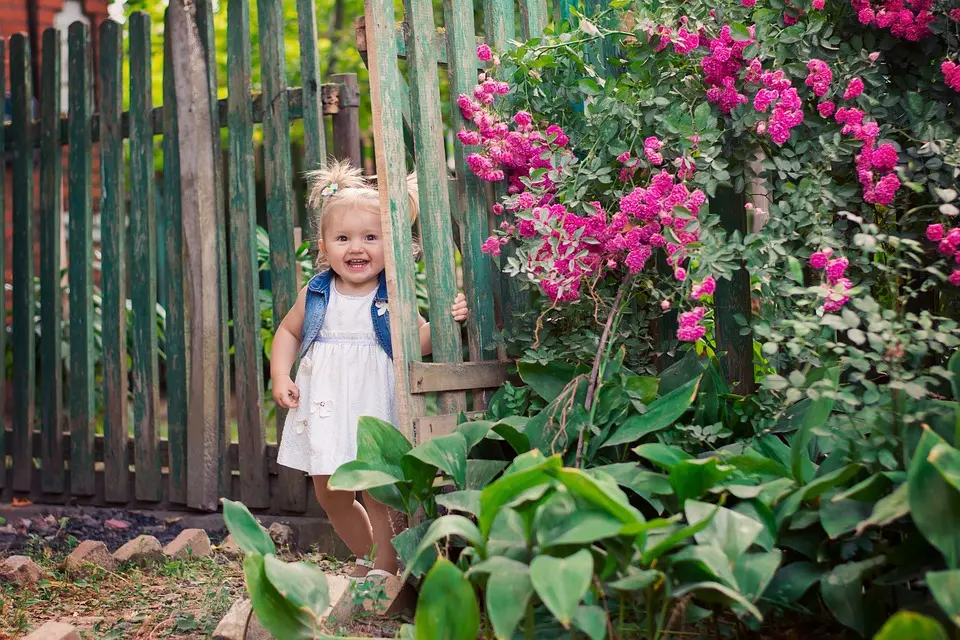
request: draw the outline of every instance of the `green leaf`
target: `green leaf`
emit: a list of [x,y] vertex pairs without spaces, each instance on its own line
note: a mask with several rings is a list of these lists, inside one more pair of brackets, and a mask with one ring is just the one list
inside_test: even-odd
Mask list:
[[[805,482],[802,463],[804,458],[808,458],[807,447],[812,437],[812,430],[824,424],[832,411],[835,403],[835,398],[832,393],[828,396],[821,391],[820,397],[814,401],[805,412],[790,447],[791,467],[794,477],[801,485]],[[824,378],[832,381],[834,389],[839,381],[839,368],[833,367],[828,369]]]
[[607,625],[608,621],[606,611],[602,608],[596,605],[591,605],[587,606],[580,606],[577,611],[574,620],[574,626],[588,636],[592,640],[602,640],[606,637]]
[[673,592],[674,598],[679,598],[688,594],[692,594],[705,599],[710,599],[711,595],[722,602],[730,604],[736,603],[740,605],[758,620],[762,622],[763,618],[760,612],[753,603],[749,602],[739,593],[733,589],[720,583],[708,581],[685,585]]
[[[521,471],[507,473],[483,490],[480,499],[480,512],[478,516],[479,530],[483,536],[488,535],[495,519],[501,507],[505,505],[524,492],[534,487],[552,481],[545,471],[560,468],[562,464],[560,456],[555,455]],[[514,465],[525,458],[522,456],[515,459]]]
[[898,486],[893,492],[876,503],[869,518],[859,523],[855,529],[858,536],[867,528],[871,526],[884,526],[910,513],[908,486],[906,482]]
[[480,490],[466,490],[462,491],[456,491],[451,493],[438,495],[436,499],[437,504],[445,508],[450,511],[457,511],[476,515],[480,509]]
[[790,518],[797,511],[804,500],[811,500],[818,497],[827,491],[846,482],[859,473],[863,467],[858,464],[850,464],[815,479],[808,484],[797,489],[777,505],[775,513],[778,526]]
[[454,433],[459,433],[463,435],[466,442],[468,452],[485,438],[493,425],[490,421],[482,420],[467,422],[459,424],[455,429]]
[[960,492],[960,451],[943,442],[933,447],[928,456],[927,461],[937,469],[943,479],[955,489]]
[[648,405],[655,401],[660,381],[657,377],[650,376],[631,375],[624,378],[623,388],[630,397],[641,402],[646,405]]
[[271,554],[264,557],[264,567],[266,577],[279,594],[291,605],[307,613],[317,620],[324,613],[329,604],[329,594],[326,576],[317,566],[306,562],[285,563]]
[[636,591],[644,589],[663,579],[664,575],[661,571],[655,570],[635,570],[630,566],[631,573],[610,583],[609,586],[620,591]]
[[358,459],[340,466],[329,479],[328,487],[333,490],[356,491],[368,490],[372,488],[390,485],[403,481],[402,473],[397,475],[378,469],[366,462]]
[[[672,391],[682,386],[692,380],[701,377],[704,370],[703,364],[698,357],[695,350],[692,349],[687,351],[683,358],[666,368],[660,375],[659,391],[662,395],[666,395]],[[706,105],[709,109],[708,103],[701,103]]]
[[687,460],[691,460],[692,456],[681,449],[659,443],[647,443],[634,448],[633,451],[640,457],[650,461],[668,471],[681,461]]
[[740,42],[745,42],[750,41],[752,37],[748,28],[744,24],[735,22],[730,24],[731,34],[734,40]]
[[480,628],[480,612],[476,597],[472,586],[457,567],[445,558],[440,558],[427,575],[421,588],[414,620],[417,640],[475,640]]
[[632,416],[617,429],[604,443],[604,447],[614,446],[633,442],[645,436],[669,427],[688,410],[697,394],[702,376],[688,382],[679,388],[672,391],[650,404],[645,413]]
[[[712,581],[716,580],[734,588],[738,586],[732,570],[730,561],[719,547],[703,545],[688,545],[670,556],[665,560],[672,566],[674,575],[672,579],[683,581],[696,581]],[[689,566],[684,569],[685,564]]]
[[831,539],[836,539],[856,529],[862,521],[869,517],[874,507],[870,503],[851,500],[843,500],[838,502],[832,501],[825,501],[821,503],[819,514],[821,524],[828,535]]
[[719,459],[715,457],[710,458],[679,461],[669,472],[669,480],[675,491],[678,499],[682,504],[683,500],[700,498],[713,487],[727,478],[735,470],[732,466],[722,465]]
[[701,101],[694,112],[694,126],[696,130],[701,131],[707,129],[710,125],[711,108],[709,103],[706,101]]
[[700,545],[713,545],[719,547],[732,563],[750,548],[764,528],[763,524],[746,516],[727,508],[693,500],[687,500],[683,503],[684,512],[688,522],[698,522],[709,518],[709,525],[694,536]]
[[838,622],[856,631],[862,636],[866,634],[866,622],[864,616],[863,587],[862,577],[865,572],[883,563],[885,559],[881,556],[862,562],[852,562],[834,567],[832,571],[821,579],[821,597]]
[[291,605],[272,585],[266,576],[264,556],[257,553],[252,553],[245,556],[243,562],[245,583],[251,600],[252,607],[259,621],[274,637],[296,639],[313,637],[313,631],[316,624],[309,615]]
[[928,459],[937,445],[948,446],[942,438],[925,426],[923,433],[908,470],[908,485],[910,513],[914,522],[924,537],[944,555],[949,568],[957,568],[960,561],[960,492],[945,480],[939,471]]
[[499,435],[514,449],[517,454],[522,454],[527,452],[531,449],[529,437],[515,426],[502,421],[493,426],[492,431]]
[[385,463],[389,465],[399,466],[403,456],[411,450],[412,446],[403,434],[391,424],[376,418],[363,416],[358,419],[357,440],[357,460],[368,462],[375,465]]
[[736,559],[733,569],[734,575],[740,591],[747,600],[755,603],[762,596],[776,573],[782,559],[782,552],[779,549],[764,553],[748,553]]
[[467,518],[459,515],[449,515],[436,519],[430,526],[423,535],[416,550],[411,559],[404,574],[404,578],[410,575],[423,555],[434,549],[434,544],[440,540],[456,535],[461,537],[471,545],[478,548],[482,551],[484,547],[484,540],[475,524]]
[[269,534],[256,520],[246,507],[241,503],[222,498],[223,515],[226,526],[239,547],[246,553],[258,553],[264,556],[275,553],[275,546]]
[[[960,401],[960,348],[950,357],[948,364],[948,369],[952,374],[951,383],[953,391],[954,400]],[[955,442],[955,446],[960,446],[960,442]]]
[[431,518],[413,527],[405,529],[392,538],[392,543],[398,555],[405,567],[410,567],[410,575],[419,577],[433,566],[437,557],[436,549],[432,548],[417,557],[417,551],[425,533],[436,520]]
[[409,451],[406,455],[410,456],[435,467],[448,474],[452,477],[458,489],[466,489],[466,459],[468,451],[466,439],[462,433],[456,432],[448,435],[431,438]]
[[592,477],[580,469],[570,468],[547,469],[548,474],[556,478],[573,493],[581,497],[615,517],[621,522],[627,524],[644,521],[641,513],[631,505],[625,493],[612,481],[606,483],[599,479]]
[[948,636],[939,622],[932,618],[915,612],[902,610],[892,616],[874,637],[874,640],[949,640]]
[[948,571],[932,572],[926,574],[927,584],[935,600],[954,625],[960,628],[960,570],[952,570]]
[[480,490],[489,485],[498,474],[506,467],[508,463],[504,461],[494,460],[478,460],[468,459],[466,462],[466,489],[475,490]]
[[[587,544],[603,539],[618,535],[623,525],[618,519],[607,513],[598,509],[577,509],[576,504],[572,501],[570,510],[546,515],[550,512],[542,512],[538,528],[536,534],[539,542],[542,547],[570,544]],[[544,505],[544,509],[551,505]]]
[[772,601],[790,605],[800,599],[814,584],[820,581],[823,571],[809,562],[801,561],[782,567],[777,571],[766,592],[766,598]]
[[500,640],[509,640],[526,612],[528,602],[533,594],[533,586],[531,581],[529,568],[521,563],[511,561],[511,564],[502,566],[495,571],[491,571],[486,587],[486,610],[496,637]]
[[576,553],[566,558],[558,558],[547,555],[537,555],[530,564],[530,576],[534,589],[545,605],[565,628],[569,628],[580,601],[590,586],[594,566],[592,554],[586,549],[582,549]]
[[578,375],[588,373],[589,369],[582,365],[577,367],[558,362],[552,362],[546,365],[522,360],[517,363],[518,372],[521,379],[548,403],[554,401],[568,384]]
[[643,551],[643,564],[649,566],[661,556],[681,542],[690,537],[694,536],[708,526],[712,520],[713,514],[711,513],[709,517],[703,519],[696,523],[690,524],[670,534],[665,538],[657,543],[652,549]]

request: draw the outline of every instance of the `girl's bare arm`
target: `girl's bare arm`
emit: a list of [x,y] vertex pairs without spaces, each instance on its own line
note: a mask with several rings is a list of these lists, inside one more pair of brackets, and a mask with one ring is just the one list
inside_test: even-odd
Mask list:
[[305,312],[306,287],[300,291],[295,304],[286,315],[277,330],[272,345],[270,363],[271,378],[275,380],[283,376],[289,377],[294,363],[299,352]]

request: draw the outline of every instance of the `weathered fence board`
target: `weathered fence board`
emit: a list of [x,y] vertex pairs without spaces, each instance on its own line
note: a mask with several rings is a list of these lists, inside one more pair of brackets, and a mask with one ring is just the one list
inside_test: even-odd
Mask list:
[[126,230],[124,207],[124,146],[121,128],[123,105],[122,73],[123,65],[123,39],[120,25],[108,20],[101,26],[99,35],[100,57],[100,103],[99,138],[101,182],[100,201],[101,227],[108,233],[101,233],[102,343],[105,498],[110,502],[125,502],[127,498],[128,457],[126,444],[128,435],[127,367],[125,290]]
[[61,268],[60,259],[62,188],[62,158],[61,147],[57,139],[60,115],[60,65],[61,45],[59,33],[51,28],[43,33],[42,78],[41,95],[46,96],[41,104],[40,125],[40,188],[39,194],[41,341],[41,431],[43,435],[43,454],[41,460],[43,492],[58,493],[64,490],[63,442],[63,393],[61,339]]
[[359,117],[360,89],[356,74],[335,74],[331,76],[331,81],[339,87],[339,103],[340,109],[332,116],[333,144],[333,152],[335,157],[350,160],[352,165],[359,168],[363,166],[362,162]]
[[92,60],[89,27],[82,23],[74,23],[69,29],[69,109],[69,226],[70,346],[71,362],[69,383],[71,447],[71,494],[89,495],[94,493],[94,475],[92,445],[95,429],[93,303],[92,147],[90,117],[92,113]]
[[130,233],[132,244],[132,259],[136,266],[131,272],[131,286],[133,347],[132,351],[135,447],[135,463],[137,470],[136,497],[142,500],[159,500],[161,495],[161,470],[156,453],[158,440],[157,421],[158,388],[156,311],[157,291],[156,256],[156,228],[153,181],[154,161],[153,133],[149,117],[152,106],[151,71],[150,20],[147,14],[137,13],[130,17]]
[[[258,0],[259,37],[261,48],[261,79],[267,107],[263,130],[265,166],[266,202],[271,252],[271,264],[270,268],[274,318],[278,324],[295,302],[299,287],[296,278],[294,238],[293,234],[294,218],[291,183],[292,177],[289,137],[289,116],[285,90],[285,65],[282,6],[269,0]],[[280,475],[280,490],[279,503],[282,508],[293,511],[304,511],[306,506],[306,491],[302,472],[285,468]],[[286,411],[278,411],[277,435],[281,438]]]
[[[431,0],[405,0],[404,4],[412,29],[408,71],[410,79],[413,131],[420,206],[420,224],[427,279],[432,284],[429,299],[433,360],[441,362],[457,362],[462,360],[461,331],[450,312],[457,289],[457,282],[447,176],[444,138],[435,45],[433,12]],[[466,408],[465,393],[445,392],[437,398],[440,413],[455,414]],[[396,255],[396,260],[403,260],[403,255]]]
[[[178,145],[179,135],[176,94],[174,82],[171,38],[164,39],[163,77],[164,128],[163,143],[163,186],[164,244],[166,253],[167,275],[165,340],[168,437],[170,444],[168,487],[171,502],[187,503],[187,355],[186,334],[184,258],[179,150]],[[169,31],[169,7],[165,13],[165,29]]]
[[13,356],[14,369],[17,373],[13,380],[13,436],[12,440],[13,468],[13,489],[19,491],[29,491],[33,464],[30,454],[30,438],[35,425],[35,370],[34,283],[34,204],[33,191],[34,179],[32,106],[33,98],[30,68],[30,46],[25,34],[17,34],[11,38],[10,65],[12,110],[13,216]]
[[[6,393],[1,393],[0,398],[0,423],[3,427],[0,434],[0,460],[4,461],[3,469],[0,473],[0,490],[6,487],[6,460],[8,448],[6,434]],[[0,265],[6,265],[6,241],[5,180],[0,180],[0,237],[4,238],[4,242],[0,242]],[[4,309],[4,316],[3,331],[0,331],[0,353],[6,354],[6,287],[0,287],[0,309]],[[7,75],[6,40],[0,37],[0,86],[6,86]],[[5,127],[0,127],[0,157],[5,158]],[[0,388],[7,389],[6,367],[0,367]],[[4,159],[4,170],[6,162]]]
[[[256,249],[256,211],[254,176],[253,120],[247,96],[251,86],[251,47],[248,38],[231,38],[228,42],[227,66],[229,81],[228,115],[229,145],[228,177],[233,287],[233,306],[237,409],[241,498],[245,505],[256,508],[269,506],[270,497],[265,454],[266,448],[263,412],[263,382]],[[228,4],[228,32],[233,33],[250,32],[249,5],[243,0],[230,0]]]

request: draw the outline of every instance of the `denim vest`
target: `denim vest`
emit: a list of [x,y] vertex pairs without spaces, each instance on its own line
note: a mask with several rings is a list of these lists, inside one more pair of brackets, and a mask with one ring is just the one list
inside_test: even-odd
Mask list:
[[[312,343],[316,340],[323,325],[329,299],[330,288],[333,280],[334,272],[329,269],[316,274],[308,283],[305,304],[305,314],[303,324],[299,357],[303,357]],[[385,274],[381,272],[378,286],[371,309],[372,322],[378,343],[391,359],[393,358],[389,320],[389,313],[387,305],[387,292]]]

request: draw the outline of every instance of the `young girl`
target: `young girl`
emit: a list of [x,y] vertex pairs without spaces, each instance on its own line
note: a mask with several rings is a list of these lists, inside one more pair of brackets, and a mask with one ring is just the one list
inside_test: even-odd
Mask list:
[[[272,395],[279,406],[289,409],[278,453],[278,464],[306,472],[313,480],[316,496],[336,531],[358,560],[355,576],[365,576],[371,567],[365,560],[375,548],[373,571],[380,575],[394,575],[399,569],[392,541],[395,523],[402,525],[402,515],[377,502],[365,491],[360,505],[354,492],[330,490],[326,483],[338,466],[356,459],[358,417],[373,416],[396,425],[398,421],[384,266],[384,251],[378,191],[349,163],[338,163],[311,174],[309,202],[319,213],[315,232],[318,239],[320,271],[299,294],[298,299],[277,330],[271,352]],[[419,209],[415,178],[407,180],[412,225]],[[420,318],[420,343],[424,355],[431,351],[430,325]],[[468,312],[463,294],[457,296],[452,311],[455,321],[464,321]],[[296,383],[289,376],[297,356],[301,358]]]

